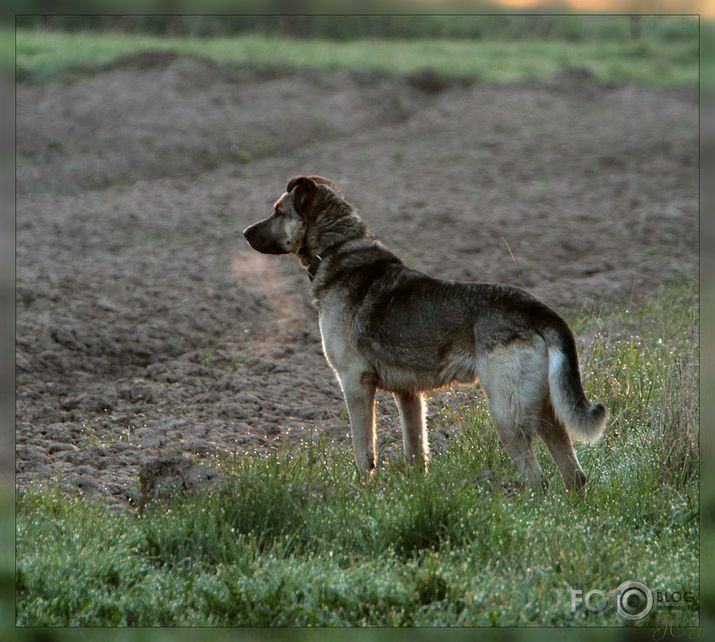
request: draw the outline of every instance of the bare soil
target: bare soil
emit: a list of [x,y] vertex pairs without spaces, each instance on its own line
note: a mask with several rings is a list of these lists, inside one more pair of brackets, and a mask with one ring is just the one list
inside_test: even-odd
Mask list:
[[[119,506],[138,497],[140,472],[180,453],[210,463],[211,456],[300,447],[300,442],[321,437],[341,442],[350,432],[339,388],[323,356],[306,274],[294,258],[256,255],[244,242],[240,230],[266,215],[292,175],[313,172],[334,178],[381,239],[411,265],[441,278],[504,282],[524,287],[567,316],[607,305],[636,303],[670,282],[698,276],[698,105],[696,92],[599,83],[582,70],[567,69],[555,79],[485,86],[421,74],[403,79],[368,73],[232,68],[201,60],[146,54],[128,58],[68,82],[36,86],[21,82],[17,88],[17,168],[16,482],[19,488],[46,483],[107,498]],[[383,458],[399,452],[397,417],[387,395],[380,395],[378,425]],[[458,426],[446,426],[432,432],[437,452]],[[450,392],[432,395],[431,413]],[[477,394],[467,387],[459,399]]]

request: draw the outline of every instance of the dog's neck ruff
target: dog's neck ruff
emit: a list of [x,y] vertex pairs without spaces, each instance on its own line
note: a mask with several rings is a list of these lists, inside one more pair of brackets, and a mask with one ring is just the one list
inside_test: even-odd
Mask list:
[[312,282],[322,261],[339,250],[340,247],[344,245],[347,241],[342,241],[327,248],[313,257],[306,268],[309,279]]
[[[339,251],[346,245],[354,241],[364,240],[368,239],[372,240],[376,239],[374,235],[366,231],[361,235],[356,235],[342,240],[313,255],[308,261],[306,271],[311,282],[313,281],[321,263],[326,259]],[[299,250],[298,255],[300,256],[303,250]],[[309,256],[311,254],[306,252]]]

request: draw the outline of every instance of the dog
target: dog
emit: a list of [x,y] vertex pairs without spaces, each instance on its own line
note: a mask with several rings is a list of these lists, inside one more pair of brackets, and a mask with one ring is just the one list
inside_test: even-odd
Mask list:
[[265,254],[296,254],[311,280],[313,300],[318,310],[323,350],[341,385],[349,414],[354,455],[359,469],[369,474],[375,467],[375,395],[378,388],[393,393],[401,418],[404,455],[419,470],[427,470],[428,449],[423,392],[460,384],[481,383],[499,439],[531,489],[548,486],[533,449],[533,439],[538,434],[557,464],[566,489],[583,488],[587,481],[573,447],[571,436],[590,442],[598,441],[605,428],[607,411],[603,403],[590,404],[583,391],[574,336],[566,322],[554,311],[523,290],[506,285],[438,280],[408,267],[373,235],[333,181],[317,175],[292,177],[269,216],[242,231],[251,248]]

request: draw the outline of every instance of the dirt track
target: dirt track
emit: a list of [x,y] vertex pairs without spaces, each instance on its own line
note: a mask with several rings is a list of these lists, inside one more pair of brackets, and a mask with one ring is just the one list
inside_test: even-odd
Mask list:
[[[411,265],[445,278],[507,282],[525,287],[565,314],[611,302],[628,303],[641,300],[667,282],[698,275],[698,112],[696,92],[598,83],[577,69],[550,81],[483,86],[420,75],[400,80],[374,74],[288,72],[227,68],[195,59],[131,57],[75,83],[17,87],[17,386],[16,479],[19,487],[49,481],[121,502],[136,496],[139,468],[161,454],[262,451],[324,434],[344,440],[349,429],[338,387],[323,358],[307,277],[293,257],[265,257],[252,252],[239,234],[247,224],[266,215],[292,174],[317,172],[334,178],[376,233]],[[397,433],[392,404],[379,403],[380,442]]]

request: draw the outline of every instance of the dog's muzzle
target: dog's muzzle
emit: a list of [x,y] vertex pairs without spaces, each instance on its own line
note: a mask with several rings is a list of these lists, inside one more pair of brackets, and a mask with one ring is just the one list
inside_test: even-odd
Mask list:
[[270,220],[266,219],[244,229],[242,233],[251,247],[256,251],[267,254],[284,254],[288,252],[279,245],[274,237],[269,234]]

